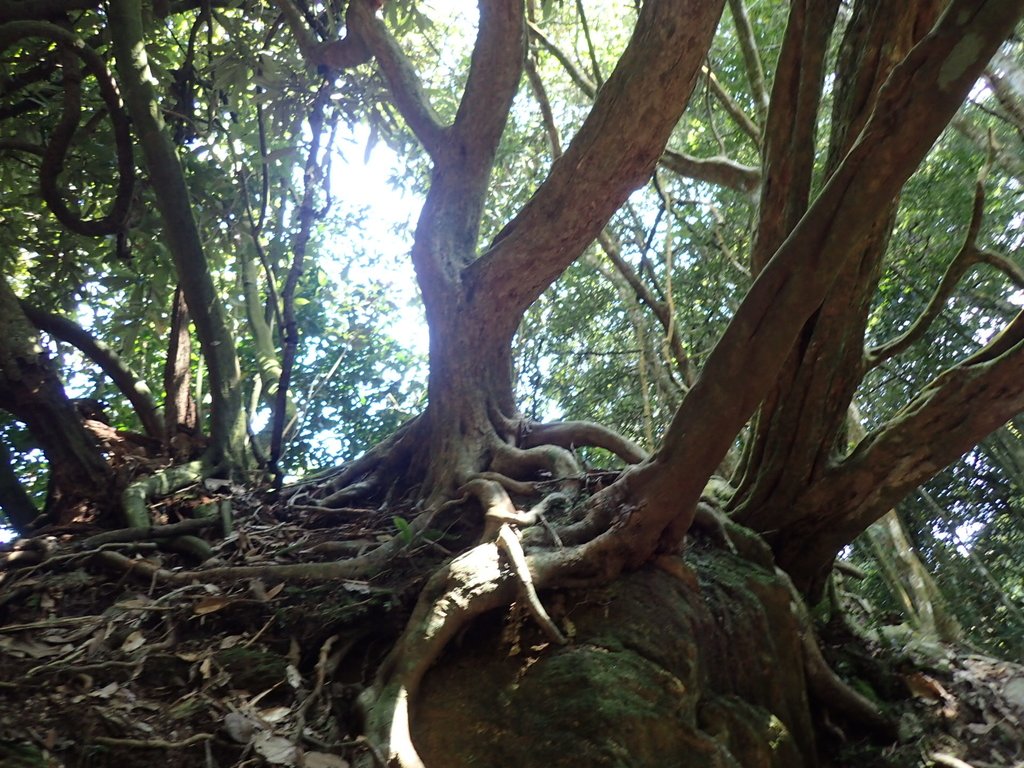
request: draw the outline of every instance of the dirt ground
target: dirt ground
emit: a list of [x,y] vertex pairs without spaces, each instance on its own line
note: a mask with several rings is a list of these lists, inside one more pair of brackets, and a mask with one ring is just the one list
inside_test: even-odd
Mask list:
[[[1,553],[0,588],[0,767],[18,768],[90,766],[127,768],[266,765],[344,768],[366,751],[353,703],[400,629],[423,576],[416,558],[438,557],[439,542],[410,548],[379,581],[301,582],[254,578],[215,582],[168,583],[160,575],[184,567],[186,560],[149,542],[88,543],[87,527],[70,532],[49,531]],[[975,768],[1024,767],[1024,666],[950,648],[929,648],[922,666],[901,672],[900,744],[891,746],[843,744],[843,733],[823,734],[841,757],[830,763],[841,766],[859,752],[858,764],[927,765]],[[221,565],[310,562],[360,550],[404,532],[403,521],[367,510],[307,516],[300,523],[277,519],[268,508],[253,503],[227,536],[207,534]],[[169,505],[161,521],[171,524],[184,516]]]

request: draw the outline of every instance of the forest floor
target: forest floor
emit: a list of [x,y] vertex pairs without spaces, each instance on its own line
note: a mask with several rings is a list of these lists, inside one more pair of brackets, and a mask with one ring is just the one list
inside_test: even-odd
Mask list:
[[[19,768],[78,766],[127,768],[267,765],[345,768],[365,749],[353,703],[399,632],[431,562],[436,562],[446,541],[410,541],[391,569],[370,580],[286,581],[269,575],[231,581],[168,583],[165,573],[179,571],[188,562],[149,543],[122,542],[82,547],[92,531],[86,526],[70,531],[48,530],[0,555],[6,568],[0,571],[0,767]],[[829,764],[842,767],[856,753],[858,766],[941,765],[956,768],[1022,768],[1024,758],[1024,666],[946,647],[930,650],[926,664],[898,672],[905,689],[894,711],[901,723],[900,745],[841,745]],[[406,520],[371,510],[309,512],[300,520],[278,519],[271,507],[238,496],[229,499],[240,522],[213,543],[219,564],[247,566],[330,560],[409,533]],[[170,499],[156,514],[161,523],[190,518],[199,502]],[[836,744],[842,734],[823,734],[822,741]]]

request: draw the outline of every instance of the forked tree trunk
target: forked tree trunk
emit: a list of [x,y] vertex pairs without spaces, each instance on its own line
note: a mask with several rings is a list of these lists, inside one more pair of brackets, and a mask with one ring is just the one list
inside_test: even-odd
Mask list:
[[[869,312],[898,204],[896,195],[863,228],[864,235],[856,253],[847,258],[821,306],[805,324],[774,387],[761,406],[744,465],[744,473],[731,503],[738,520],[772,538],[772,532],[785,536],[783,521],[811,485],[822,478],[847,451],[846,414],[864,373],[864,336]],[[874,108],[878,93],[894,68],[932,27],[944,3],[934,0],[907,5],[873,0],[856,4],[840,50],[825,178],[833,173],[857,139]],[[766,244],[785,237],[804,210],[799,200],[778,192],[769,155],[761,211],[761,230],[754,256],[757,269]],[[783,161],[800,165],[789,173],[809,183],[814,156],[792,154]],[[776,96],[771,103],[785,108],[785,71],[776,79]],[[787,115],[769,123],[769,131],[794,131]],[[811,57],[818,64],[826,38],[818,38]],[[787,145],[769,135],[765,142],[770,151],[777,144]],[[798,56],[782,59],[803,72]],[[821,90],[820,75],[817,82],[804,84],[815,91]],[[812,125],[817,113],[801,113]]]

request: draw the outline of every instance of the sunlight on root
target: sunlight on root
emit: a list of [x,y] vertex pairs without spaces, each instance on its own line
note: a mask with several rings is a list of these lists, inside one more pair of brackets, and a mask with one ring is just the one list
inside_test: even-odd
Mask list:
[[392,722],[389,737],[391,752],[389,758],[397,761],[401,768],[425,768],[412,742],[410,727],[409,698],[407,689],[402,685],[397,691],[393,709]]
[[496,541],[498,546],[506,555],[520,586],[520,594],[534,618],[552,641],[564,645],[568,641],[551,619],[537,595],[518,533],[506,523],[499,528]]

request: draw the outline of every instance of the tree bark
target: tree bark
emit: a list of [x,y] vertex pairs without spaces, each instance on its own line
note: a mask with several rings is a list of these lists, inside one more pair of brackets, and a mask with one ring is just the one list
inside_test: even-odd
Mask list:
[[146,435],[158,439],[162,436],[159,410],[146,383],[127,367],[113,349],[67,318],[49,313],[21,301],[22,308],[28,318],[36,327],[52,336],[75,346],[87,357],[99,366],[132,405]]
[[147,58],[141,10],[138,0],[113,0],[108,10],[118,73],[127,107],[143,151],[164,228],[164,237],[173,258],[179,282],[189,308],[210,377],[211,417],[209,462],[231,470],[247,467],[250,462],[242,401],[241,376],[233,337],[205,253],[194,216],[182,167],[172,142],[165,130]]
[[39,340],[37,331],[22,311],[18,299],[4,277],[0,275],[0,407],[25,423],[47,458],[49,464],[51,489],[49,509],[61,520],[75,514],[82,502],[93,502],[100,506],[118,506],[114,497],[114,476],[94,440],[82,424]]
[[[954,1],[929,34],[893,70],[859,136],[806,213],[762,270],[675,416],[658,453],[627,475],[595,507],[626,505],[626,522],[584,544],[581,560],[611,572],[643,561],[658,544],[673,547],[687,530],[704,485],[777,377],[801,329],[821,304],[841,270],[862,254],[875,237],[875,225],[967,95],[989,58],[1020,18],[1024,3]],[[770,535],[781,564],[807,590],[836,552],[923,478],[957,456],[1024,405],[1024,390],[1011,382],[1022,363],[1009,350],[989,361],[985,356],[936,385],[889,428],[865,442],[845,465],[805,494],[799,522],[809,530],[794,530],[792,515],[749,513],[740,521]],[[973,412],[968,404],[981,397],[989,404],[984,413]],[[951,425],[948,418],[959,409],[971,415]],[[940,449],[934,445],[939,434],[946,436]]]
[[197,435],[200,428],[196,401],[192,395],[191,382],[191,352],[190,315],[182,291],[179,286],[174,293],[171,316],[170,338],[163,373],[165,399],[164,412],[163,437],[169,447],[180,430],[191,435]]
[[[835,284],[803,330],[773,389],[761,407],[749,450],[750,460],[732,503],[741,516],[753,515],[770,520],[774,509],[789,506],[837,454],[845,453],[844,431],[848,408],[863,375],[863,335],[898,201],[895,195],[865,228],[869,233],[859,254],[845,262]],[[879,91],[894,67],[928,31],[938,14],[939,0],[907,5],[871,1],[857,4],[841,48],[826,174],[832,173],[853,145],[876,103]],[[784,192],[773,206],[771,197],[763,196],[758,246],[784,238],[805,209]],[[787,148],[782,153],[796,168],[786,175],[801,177],[801,187],[808,191],[814,156]],[[820,64],[820,40],[812,49],[815,64]],[[805,117],[812,127],[817,108]],[[759,249],[755,248],[754,268],[758,267]],[[798,59],[791,64],[803,72]],[[813,85],[820,90],[820,79]]]
[[24,532],[28,527],[38,516],[40,511],[29,496],[17,475],[12,464],[12,458],[5,442],[0,440],[0,506],[6,519],[6,523],[17,532]]

